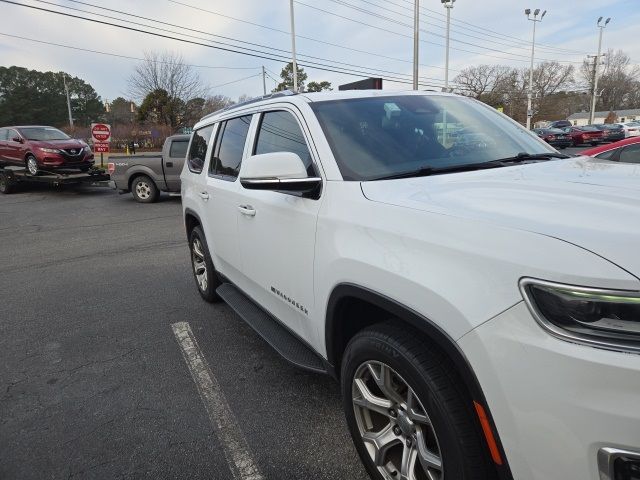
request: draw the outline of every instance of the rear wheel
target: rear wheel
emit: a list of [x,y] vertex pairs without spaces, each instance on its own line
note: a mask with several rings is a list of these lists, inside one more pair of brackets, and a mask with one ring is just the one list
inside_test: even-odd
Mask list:
[[8,175],[4,173],[0,173],[0,193],[5,194],[9,194],[13,192],[15,186],[14,182],[10,179]]
[[351,340],[344,354],[342,366],[342,386],[344,407],[349,428],[357,450],[370,476],[377,480],[486,480],[495,478],[473,411],[473,404],[451,362],[445,355],[427,346],[419,332],[401,326],[394,321],[364,329]]
[[153,203],[157,201],[160,193],[157,187],[151,178],[145,175],[140,175],[133,179],[131,186],[131,191],[134,199],[139,202],[144,203]]
[[222,284],[212,262],[204,234],[200,226],[195,226],[191,232],[189,239],[192,266],[197,287],[200,294],[205,301],[212,303],[216,303],[222,301],[215,290]]
[[27,156],[27,157],[25,162],[27,171],[32,175],[34,176],[38,175],[39,171],[39,167],[37,161],[37,159],[32,155]]

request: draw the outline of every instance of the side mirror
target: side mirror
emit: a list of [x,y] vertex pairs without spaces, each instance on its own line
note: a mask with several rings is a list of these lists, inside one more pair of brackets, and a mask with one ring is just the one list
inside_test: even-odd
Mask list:
[[21,143],[21,144],[23,143],[23,139],[19,137],[13,137],[12,140],[14,142]]
[[321,177],[308,177],[306,168],[300,157],[296,154],[291,152],[276,152],[265,154],[255,155],[247,158],[243,164],[240,182],[245,189],[282,191],[301,194],[307,196],[312,196],[319,191],[322,181]]

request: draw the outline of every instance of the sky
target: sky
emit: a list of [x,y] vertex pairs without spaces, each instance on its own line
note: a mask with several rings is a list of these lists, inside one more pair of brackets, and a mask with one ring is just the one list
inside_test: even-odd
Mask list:
[[[262,65],[267,69],[266,88],[271,90],[291,51],[289,0],[101,0],[10,0],[13,2],[150,31],[199,43],[269,57],[265,59],[155,36],[16,5],[0,0],[0,66],[14,65],[42,71],[64,71],[91,84],[105,102],[121,96],[129,99],[128,77],[145,52],[178,52],[198,72],[210,95],[225,95],[234,99],[244,94],[251,97],[263,94]],[[536,27],[536,61],[556,60],[579,66],[588,54],[596,54],[598,42],[597,18],[601,16],[613,18],[604,32],[603,52],[609,48],[625,50],[635,64],[640,64],[640,45],[637,26],[640,22],[640,0],[456,0],[451,15],[450,81],[465,67],[486,63],[529,68],[533,24],[525,17],[524,8],[547,10],[546,16]],[[413,0],[294,0],[296,47],[299,62],[312,81],[329,80],[334,87],[370,76],[380,76],[407,82],[384,81],[385,89],[410,90],[413,53]],[[419,64],[422,88],[441,88],[444,83],[446,11],[440,0],[421,0]],[[313,67],[311,63],[334,71],[324,71]],[[55,42],[58,46],[35,42]]]

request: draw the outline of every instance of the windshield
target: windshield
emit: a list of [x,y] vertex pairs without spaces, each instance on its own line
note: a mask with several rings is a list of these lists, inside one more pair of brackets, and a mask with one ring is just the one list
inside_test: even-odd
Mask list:
[[20,131],[24,137],[29,140],[40,141],[68,140],[70,137],[63,132],[55,128],[51,127],[28,127],[26,128],[21,128]]
[[532,154],[558,153],[532,133],[528,131],[483,103],[463,97],[430,95],[401,95],[314,102],[310,104],[319,121],[345,180],[369,180],[424,168],[445,168],[466,165],[480,164],[525,153]]

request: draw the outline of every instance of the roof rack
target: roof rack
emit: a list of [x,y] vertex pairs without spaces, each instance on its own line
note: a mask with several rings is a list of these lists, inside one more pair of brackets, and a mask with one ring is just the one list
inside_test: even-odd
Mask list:
[[265,100],[273,98],[293,96],[298,94],[291,90],[284,90],[261,96],[250,99],[246,101],[228,106],[220,110],[218,110],[201,118],[201,121],[223,112],[231,111],[232,110]]

